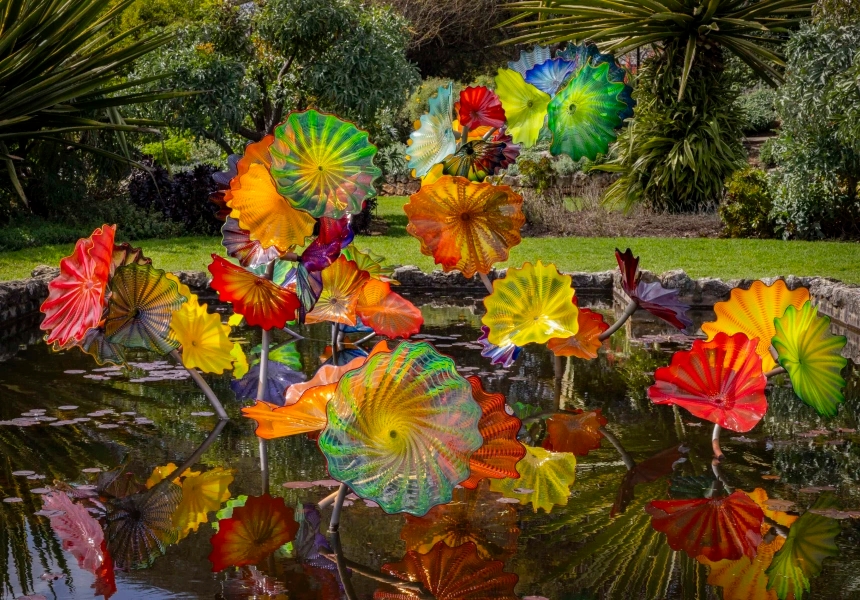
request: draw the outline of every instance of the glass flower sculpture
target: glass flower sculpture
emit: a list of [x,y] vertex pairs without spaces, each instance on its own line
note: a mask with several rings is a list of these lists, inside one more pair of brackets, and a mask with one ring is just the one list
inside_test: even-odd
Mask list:
[[665,288],[658,282],[645,282],[640,280],[639,257],[634,257],[632,251],[628,248],[623,254],[616,248],[615,254],[621,273],[622,288],[632,301],[636,302],[637,306],[666,321],[681,330],[685,330],[692,325],[692,321],[687,314],[690,306],[679,301],[679,290]]
[[342,254],[348,260],[354,261],[361,270],[368,272],[371,278],[390,283],[398,284],[393,278],[394,274],[394,267],[385,263],[385,258],[374,253],[370,250],[360,250],[351,244],[344,248]]
[[419,121],[415,123],[416,129],[410,135],[408,142],[408,167],[413,170],[414,177],[423,177],[437,164],[456,151],[456,143],[453,127],[453,84],[449,82],[449,86],[439,87],[435,97],[429,100],[429,113],[422,115]]
[[[400,563],[386,564],[382,565],[382,571],[387,574],[409,582],[420,582],[423,588],[437,600],[451,600],[489,598],[496,600],[517,600],[518,596],[513,592],[518,580],[518,575],[504,571],[504,563],[500,561],[484,561],[479,558],[474,544],[470,542],[454,548],[449,547],[445,542],[438,542],[428,554],[420,554],[410,550]],[[376,591],[373,596],[374,600],[418,600],[423,597],[412,591],[391,588]]]
[[508,166],[513,162],[508,159],[507,143],[495,141],[487,141],[481,139],[466,142],[453,154],[445,158],[442,162],[444,175],[449,175],[462,177],[474,182],[483,182],[488,176],[496,174],[500,170]]
[[520,347],[532,342],[542,344],[553,338],[574,336],[578,331],[578,308],[573,301],[575,292],[571,285],[572,281],[570,276],[560,274],[555,265],[538,262],[534,265],[527,262],[520,269],[508,268],[505,278],[493,280],[493,292],[483,300],[487,311],[481,322],[489,328],[488,342],[498,345],[513,344]]
[[484,390],[480,378],[474,375],[467,378],[472,388],[472,396],[481,408],[482,412],[478,427],[483,440],[481,447],[470,456],[470,477],[461,483],[464,488],[475,489],[483,478],[493,479],[520,478],[515,465],[526,455],[526,447],[516,439],[521,426],[521,420],[507,413],[506,408],[505,397],[498,393],[490,393]]
[[789,305],[782,317],[775,319],[775,334],[772,341],[778,355],[779,364],[788,372],[794,390],[798,397],[817,411],[821,416],[836,416],[839,405],[844,401],[844,389],[846,382],[840,373],[849,362],[840,354],[847,342],[846,336],[839,336],[829,333],[830,317],[818,315],[818,309],[808,300],[799,310]]
[[253,419],[257,424],[255,432],[257,436],[263,439],[275,439],[305,433],[320,431],[327,425],[326,406],[333,397],[336,390],[336,384],[329,384],[308,389],[299,399],[296,403],[284,406],[280,406],[263,401],[257,401],[252,407],[243,407],[242,412],[243,416]]
[[550,95],[527,83],[521,74],[513,70],[500,68],[495,79],[497,93],[503,105],[507,119],[507,128],[514,141],[528,147],[534,146],[547,117],[547,109],[551,99]]
[[359,269],[355,262],[349,261],[341,255],[336,261],[322,271],[322,291],[313,308],[304,318],[307,324],[326,321],[351,325],[355,325],[355,312],[361,290],[370,278],[368,273]]
[[312,110],[290,113],[285,122],[275,128],[274,141],[270,147],[272,162],[270,172],[276,183],[278,192],[289,200],[294,207],[317,217],[340,218],[347,214],[355,214],[361,211],[365,198],[375,196],[373,181],[381,175],[381,170],[372,163],[378,149],[368,141],[368,134],[351,123],[343,121],[334,116]]
[[362,289],[357,303],[356,312],[362,323],[368,326],[377,334],[392,338],[402,337],[407,338],[419,332],[424,320],[421,311],[411,302],[402,296],[392,291],[389,283],[374,279],[366,283]]
[[507,260],[510,248],[521,242],[519,230],[526,221],[521,209],[522,197],[506,186],[495,186],[488,183],[474,183],[464,178],[445,176],[431,185],[425,186],[411,196],[404,209],[409,219],[407,232],[420,240],[422,253],[433,258],[446,271],[459,270],[466,277],[472,277],[477,273],[488,273],[495,263]]
[[507,497],[517,499],[523,504],[531,504],[535,513],[541,508],[549,513],[555,505],[566,505],[570,495],[570,487],[575,481],[576,459],[573,454],[562,452],[554,453],[539,447],[527,447],[525,457],[517,463],[517,470],[520,475],[519,479],[490,479],[490,489]]
[[546,420],[547,433],[542,448],[557,452],[568,452],[578,456],[587,456],[590,451],[599,449],[603,435],[600,429],[607,424],[607,420],[601,413],[601,409],[585,411],[578,409],[576,411],[555,413]]
[[295,293],[277,286],[269,280],[231,263],[218,255],[213,254],[209,270],[213,277],[211,287],[217,291],[221,300],[232,304],[235,311],[243,315],[250,326],[259,326],[264,329],[281,328],[289,321],[295,320],[297,310],[301,305]]
[[212,551],[208,558],[213,566],[213,572],[219,572],[231,566],[237,566],[257,564],[286,543],[294,539],[299,527],[294,517],[294,510],[286,505],[283,498],[276,498],[266,494],[256,497],[249,497],[243,506],[234,508],[231,517],[219,520],[217,533],[211,538]]
[[547,60],[534,66],[524,74],[524,80],[550,96],[554,96],[558,91],[576,71],[580,70],[575,63],[561,58],[556,58]]
[[[258,241],[262,251],[275,247],[280,254],[305,244],[306,237],[312,236],[315,220],[308,213],[293,206],[290,199],[278,191],[270,171],[272,160],[269,151],[275,139],[270,134],[261,141],[248,145],[245,156],[237,164],[237,175],[230,181],[230,190],[223,195],[227,206],[231,208],[230,217],[238,221],[240,230],[247,232],[250,241]],[[236,253],[240,251],[234,239],[230,239]],[[224,244],[230,250],[227,236]]]
[[72,254],[60,260],[60,274],[48,284],[48,296],[39,309],[46,315],[39,328],[47,332],[45,339],[46,343],[62,346],[83,340],[88,330],[97,327],[102,318],[108,281],[112,268],[115,227],[106,225],[94,231],[90,237],[78,240]]
[[117,568],[122,569],[134,569],[149,568],[157,558],[165,553],[167,547],[176,541],[178,533],[173,524],[172,518],[181,501],[182,492],[178,485],[165,481],[151,489],[109,501],[107,505],[105,537],[107,541],[107,546]]
[[515,71],[524,77],[529,71],[537,65],[543,64],[552,58],[552,51],[547,47],[536,45],[530,50],[521,50],[519,59],[516,61],[508,61],[508,69]]
[[465,87],[460,93],[459,100],[459,123],[463,126],[473,129],[483,126],[499,128],[505,125],[505,112],[498,97],[495,93],[484,86]]
[[764,392],[766,380],[761,371],[761,360],[756,353],[757,339],[750,340],[742,332],[731,336],[720,332],[713,340],[706,342],[695,340],[690,351],[679,351],[674,354],[670,366],[657,369],[655,376],[656,382],[648,390],[648,395],[655,404],[676,404],[686,409],[694,415],[717,424],[724,428],[740,432],[750,431],[761,419],[767,410],[767,402]]
[[683,550],[692,558],[702,556],[712,561],[739,559],[743,556],[755,557],[757,547],[762,540],[760,532],[765,513],[745,492],[737,491],[728,496],[720,498],[707,498],[652,501],[645,509],[652,518],[651,524],[654,529],[666,534],[669,545],[673,550]]
[[810,299],[808,291],[805,287],[790,291],[784,281],[778,280],[769,286],[760,281],[754,281],[748,290],[738,288],[732,289],[729,301],[719,302],[713,306],[717,320],[702,324],[702,330],[711,341],[720,332],[730,334],[741,332],[747,336],[758,340],[757,352],[762,359],[762,370],[767,371],[773,369],[776,363],[769,350],[776,330],[774,322],[783,315],[789,306],[799,309]]
[[629,109],[621,95],[627,84],[610,80],[608,62],[597,66],[586,64],[575,74],[547,106],[548,122],[552,135],[551,154],[568,154],[575,162],[584,157],[593,160],[600,154],[607,154],[609,143],[616,139],[615,129],[623,123],[621,115]]
[[270,360],[267,364],[266,377],[263,387],[263,397],[259,398],[257,393],[260,374],[260,363],[254,364],[249,370],[246,376],[240,379],[234,379],[231,383],[231,388],[238,399],[262,400],[271,404],[281,406],[285,403],[284,393],[292,385],[305,381],[305,376],[303,372],[294,370],[283,364]]
[[458,374],[452,360],[439,354],[429,343],[402,342],[392,353],[382,352],[370,357],[361,368],[346,373],[339,382],[336,395],[328,404],[328,424],[319,439],[319,445],[326,458],[331,476],[349,485],[358,496],[377,502],[387,513],[404,512],[422,516],[433,506],[450,501],[453,487],[469,477],[469,458],[482,442],[478,427],[481,410],[473,398],[470,384]]
[[256,267],[267,264],[279,257],[282,251],[275,244],[265,249],[260,242],[251,239],[249,232],[241,228],[238,220],[228,216],[221,229],[222,243],[229,256],[236,258],[243,267]]
[[488,339],[489,335],[489,329],[486,325],[482,325],[481,328],[482,333],[477,342],[484,348],[480,351],[482,356],[491,359],[491,364],[498,364],[506,368],[510,367],[516,360],[522,351],[522,347],[514,345],[508,340],[498,345],[490,343]]
[[[588,360],[597,358],[597,352],[602,345],[599,336],[609,328],[602,315],[585,308],[579,308],[578,321],[579,328],[575,335],[565,338],[554,338],[549,340],[548,347],[556,356],[573,356]],[[576,304],[576,296],[573,300]]]
[[232,368],[234,343],[229,340],[230,327],[221,323],[220,315],[209,313],[205,304],[201,305],[195,299],[188,301],[173,313],[170,324],[170,337],[180,344],[183,364],[189,368],[198,368],[204,372],[220,374]]
[[166,273],[149,265],[130,264],[116,269],[110,283],[110,295],[105,322],[105,335],[109,342],[131,348],[142,348],[165,354],[176,348],[178,344],[169,334],[172,314],[188,299],[179,293],[179,286],[168,277]]

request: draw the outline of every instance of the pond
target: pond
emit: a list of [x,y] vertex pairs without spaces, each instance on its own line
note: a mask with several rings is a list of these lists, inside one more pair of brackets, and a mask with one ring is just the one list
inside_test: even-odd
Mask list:
[[[347,590],[358,598],[419,597],[399,595],[379,577],[384,564],[399,563],[408,551],[437,552],[454,561],[436,542],[444,541],[470,556],[447,576],[448,591],[436,593],[438,598],[502,598],[515,580],[516,595],[556,600],[596,598],[776,598],[767,588],[769,555],[711,562],[690,557],[683,549],[705,534],[695,522],[665,527],[645,509],[652,501],[700,496],[707,487],[746,492],[764,504],[767,518],[778,524],[813,507],[815,518],[793,529],[777,525],[765,535],[766,541],[787,533],[801,564],[782,566],[809,582],[808,598],[860,598],[860,436],[857,432],[860,407],[860,376],[854,364],[847,367],[847,398],[837,417],[825,420],[795,397],[786,377],[773,378],[766,389],[770,408],[761,423],[748,434],[723,433],[724,462],[712,466],[711,424],[672,406],[656,406],[645,396],[655,370],[692,342],[640,314],[605,346],[596,360],[556,359],[544,346],[528,345],[510,369],[493,366],[479,352],[481,302],[467,298],[444,301],[422,290],[409,296],[421,309],[426,322],[420,336],[454,358],[462,375],[478,375],[488,391],[504,393],[507,403],[525,422],[520,438],[537,446],[546,438],[546,413],[582,410],[604,426],[581,439],[570,496],[553,505],[534,497],[553,490],[523,488],[510,500],[482,485],[476,490],[455,489],[454,502],[421,518],[388,515],[371,503],[348,498],[341,521],[342,554],[352,563]],[[43,511],[45,487],[71,490],[92,513],[100,510],[91,488],[112,469],[145,481],[157,466],[183,463],[219,425],[199,388],[164,358],[144,353],[131,354],[132,369],[99,368],[82,352],[51,353],[43,343],[15,348],[0,366],[0,597],[64,598],[346,598],[328,543],[310,533],[312,553],[296,542],[257,566],[213,572],[209,557],[216,515],[165,552],[150,568],[115,572],[115,593],[109,575],[79,560],[57,513]],[[258,495],[267,488],[306,516],[302,531],[313,526],[312,505],[335,490],[316,443],[303,435],[267,442],[268,474],[262,474],[253,422],[240,416],[228,375],[207,377],[232,416],[197,461],[196,471],[221,467],[235,470],[228,496]],[[306,373],[313,374],[328,343],[328,330],[322,325],[302,328],[295,349]],[[489,589],[471,596],[451,590],[486,583]],[[240,330],[251,346],[260,343],[257,331]],[[694,313],[695,328],[714,313]],[[322,510],[323,534],[331,509]]]

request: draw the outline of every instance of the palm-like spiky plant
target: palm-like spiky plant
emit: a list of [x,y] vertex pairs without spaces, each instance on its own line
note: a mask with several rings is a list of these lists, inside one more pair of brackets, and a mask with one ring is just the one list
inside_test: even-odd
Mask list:
[[683,97],[688,78],[698,50],[721,47],[735,54],[763,79],[773,85],[782,81],[780,68],[784,66],[783,57],[772,44],[810,15],[814,2],[810,0],[522,0],[507,5],[516,15],[506,23],[519,32],[508,43],[550,43],[591,40],[601,45],[602,49],[620,54],[651,44],[677,44],[685,49],[684,62],[680,81],[679,98]]
[[[127,105],[147,102],[177,93],[139,93],[132,91],[135,86],[155,80],[158,76],[142,81],[122,80],[121,76],[133,61],[168,41],[171,35],[156,33],[128,43],[137,30],[114,35],[111,30],[112,23],[134,0],[125,0],[113,6],[111,0],[0,0],[0,159],[6,160],[11,180],[26,203],[14,166],[15,157],[7,150],[7,142],[39,139],[56,141],[116,159],[131,162],[123,134],[127,132],[157,133],[155,121],[123,118],[118,110]],[[105,130],[117,132],[122,155],[72,139],[68,134],[94,130]]]

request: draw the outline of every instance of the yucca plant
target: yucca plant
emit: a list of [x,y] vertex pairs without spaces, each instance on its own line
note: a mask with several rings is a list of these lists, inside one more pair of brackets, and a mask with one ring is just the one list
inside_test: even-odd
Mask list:
[[760,77],[772,85],[782,82],[781,70],[785,62],[777,48],[781,39],[804,19],[808,18],[815,3],[808,0],[523,0],[506,4],[516,15],[504,24],[518,32],[508,43],[556,43],[564,41],[594,41],[607,51],[622,54],[647,45],[678,45],[684,49],[684,60],[678,92],[678,99],[683,97],[690,72],[699,51],[722,48],[735,54]]
[[[9,151],[7,142],[27,143],[32,140],[49,140],[123,161],[133,162],[124,137],[125,132],[158,133],[156,121],[141,119],[123,119],[120,109],[125,106],[176,96],[178,92],[135,92],[133,88],[163,77],[158,75],[142,80],[125,80],[121,77],[135,60],[170,40],[170,35],[157,33],[130,42],[137,29],[114,35],[112,24],[134,0],[127,0],[114,4],[114,0],[0,0],[0,158],[6,161],[11,181],[26,205],[26,198],[14,168],[18,157]],[[73,135],[95,129],[117,132],[120,151],[114,152],[86,143]]]

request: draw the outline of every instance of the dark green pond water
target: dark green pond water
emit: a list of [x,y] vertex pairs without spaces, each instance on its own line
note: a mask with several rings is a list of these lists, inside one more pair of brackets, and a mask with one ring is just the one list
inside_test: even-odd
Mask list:
[[[478,541],[483,558],[503,561],[505,572],[517,574],[516,595],[556,600],[598,598],[729,598],[727,589],[746,590],[742,574],[716,576],[711,567],[670,548],[665,535],[655,530],[644,508],[650,501],[669,498],[669,478],[711,475],[711,426],[681,409],[653,405],[645,395],[656,368],[668,363],[672,352],[690,343],[638,314],[626,334],[619,332],[596,360],[565,359],[559,362],[543,347],[529,346],[510,369],[495,368],[469,344],[479,337],[480,311],[468,298],[443,306],[437,300],[422,307],[426,322],[421,334],[454,358],[465,375],[479,374],[488,390],[502,393],[523,414],[568,409],[601,409],[609,436],[602,439],[599,448],[577,458],[576,476],[567,505],[535,512],[531,505],[498,502],[500,496],[483,487],[473,492],[457,491],[455,508],[437,522],[411,523],[356,500],[344,509],[340,534],[345,557],[374,571],[405,556],[409,526],[449,532]],[[0,424],[0,498],[21,500],[0,502],[0,597],[91,598],[94,579],[63,546],[42,510],[41,488],[60,484],[92,485],[98,473],[122,466],[144,481],[155,466],[184,461],[217,425],[205,398],[188,378],[139,382],[161,357],[141,353],[130,358],[147,369],[99,371],[89,357],[77,352],[53,354],[42,343],[12,348],[0,366],[0,421],[5,423],[26,413],[43,419],[32,425]],[[768,388],[769,409],[761,423],[748,434],[723,433],[722,477],[730,489],[751,492],[760,487],[784,511],[796,514],[827,504],[839,533],[818,550],[821,573],[810,573],[808,598],[860,598],[860,519],[849,516],[860,509],[860,436],[857,432],[860,409],[860,374],[849,364],[847,399],[836,418],[823,420],[795,397],[786,379],[776,378]],[[116,599],[163,598],[340,598],[335,571],[280,555],[260,565],[213,574],[208,558],[213,527],[206,523],[146,569],[116,573]],[[226,467],[236,470],[231,496],[261,494],[263,483],[253,422],[241,417],[226,376],[208,378],[232,417],[199,461],[198,468]],[[316,501],[333,492],[332,486],[294,487],[328,479],[324,459],[313,440],[298,436],[268,443],[270,490],[293,506]],[[325,327],[301,329],[308,338],[298,344],[305,372],[314,373],[328,337]],[[627,468],[679,445],[684,461],[649,461],[655,472],[633,487]],[[350,579],[358,598],[371,598],[382,583],[354,571]],[[540,444],[540,426],[522,430],[525,441]],[[773,598],[761,588],[748,598]],[[257,333],[246,331],[248,344],[258,344]],[[58,426],[43,417],[60,421],[85,420]],[[411,297],[419,303],[429,297],[422,292]],[[697,327],[709,314],[697,314]]]

